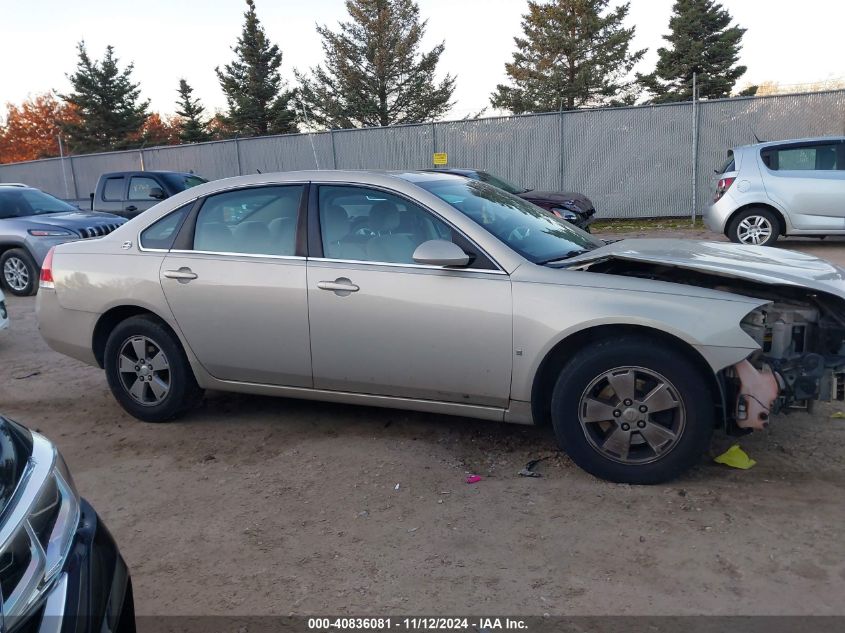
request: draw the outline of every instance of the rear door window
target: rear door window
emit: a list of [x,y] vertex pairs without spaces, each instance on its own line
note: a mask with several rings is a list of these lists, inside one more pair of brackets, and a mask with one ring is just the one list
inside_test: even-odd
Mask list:
[[206,198],[197,216],[194,234],[193,248],[197,251],[219,253],[282,256],[292,256],[296,254],[296,237],[299,211],[304,185],[287,185],[242,189],[213,195]]
[[122,201],[124,194],[124,187],[125,179],[122,177],[110,177],[105,180],[102,196],[103,201]]
[[823,142],[817,143],[768,148],[762,150],[761,155],[764,164],[773,171],[838,171],[845,170],[845,144],[838,142]]

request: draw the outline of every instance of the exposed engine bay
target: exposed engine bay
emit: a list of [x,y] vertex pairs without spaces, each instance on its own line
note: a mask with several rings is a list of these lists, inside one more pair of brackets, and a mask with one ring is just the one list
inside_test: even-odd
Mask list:
[[748,313],[739,326],[762,348],[747,359],[721,372],[729,430],[739,433],[765,428],[771,415],[796,408],[809,409],[816,400],[845,400],[845,302],[839,297],[810,289],[787,285],[775,285],[666,265],[618,259],[605,259],[578,268],[593,272],[636,277],[702,287],[772,301]]

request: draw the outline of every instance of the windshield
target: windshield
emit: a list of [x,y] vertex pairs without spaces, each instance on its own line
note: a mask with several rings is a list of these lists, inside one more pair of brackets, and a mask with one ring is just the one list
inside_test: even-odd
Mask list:
[[186,174],[166,174],[165,177],[177,193],[178,192],[209,182],[208,181],[198,176]]
[[10,188],[0,190],[0,219],[6,219],[52,213],[67,212],[78,212],[79,209],[37,189],[26,189],[22,188],[16,189]]
[[524,200],[485,183],[476,180],[450,179],[448,180],[420,181],[414,183],[437,196],[474,221],[525,258],[535,263],[545,263],[568,258],[604,245],[602,242],[567,222]]
[[523,187],[520,187],[503,179],[483,171],[477,171],[478,179],[493,186],[512,194],[516,194],[523,193],[529,190]]

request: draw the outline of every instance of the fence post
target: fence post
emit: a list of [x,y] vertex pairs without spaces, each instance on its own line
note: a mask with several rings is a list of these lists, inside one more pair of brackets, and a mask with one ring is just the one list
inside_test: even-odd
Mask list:
[[239,137],[237,137],[233,140],[235,141],[236,156],[238,172],[238,176],[242,176],[242,166]]
[[564,111],[561,109],[559,113],[559,151],[560,157],[559,162],[560,190],[562,191],[566,190],[564,180],[565,180],[564,169]]
[[436,122],[432,122],[432,158],[426,163],[426,167],[430,165],[430,164],[433,159],[433,154],[437,153],[437,143],[436,126]]
[[335,139],[334,130],[330,127],[330,134],[332,154],[333,164],[333,169],[338,170],[337,161],[337,156],[336,152]]
[[692,107],[693,117],[693,149],[692,194],[693,198],[692,203],[692,218],[691,216],[692,225],[695,226],[697,211],[697,201],[698,185],[697,181],[698,173],[698,155],[699,133],[698,106],[697,93],[697,73],[693,73]]
[[74,197],[75,199],[79,200],[80,198],[78,190],[78,186],[74,166],[73,155],[68,156],[69,161],[71,177],[73,183]]

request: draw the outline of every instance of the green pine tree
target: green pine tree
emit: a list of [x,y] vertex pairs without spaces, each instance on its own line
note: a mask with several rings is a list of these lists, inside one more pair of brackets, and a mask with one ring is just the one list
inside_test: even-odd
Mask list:
[[339,23],[339,31],[335,32],[325,26],[317,26],[325,55],[324,65],[312,68],[310,77],[296,73],[301,86],[300,93],[307,115],[312,123],[329,128],[369,127],[430,121],[442,117],[452,106],[451,100],[455,87],[455,78],[448,74],[439,83],[435,77],[437,65],[444,50],[443,42],[427,52],[419,50],[427,22],[420,20],[419,9],[415,0],[347,0],[346,5],[351,21]]
[[[676,0],[669,24],[670,34],[663,36],[670,46],[658,49],[659,58],[654,72],[641,77],[642,83],[653,96],[655,103],[692,100],[693,76],[695,72],[699,96],[703,98],[720,98],[729,97],[738,79],[746,72],[747,68],[737,64],[743,35],[746,29],[731,25],[732,19],[727,10],[713,0]],[[754,92],[746,89],[744,96]]]
[[71,93],[60,96],[79,114],[79,121],[65,124],[63,130],[73,151],[83,152],[124,149],[138,143],[142,128],[148,116],[148,101],[140,101],[139,84],[132,81],[133,64],[129,64],[121,71],[113,47],[108,45],[102,61],[92,60],[88,55],[84,41],[78,43],[78,60],[76,72],[67,76],[73,89]]
[[642,59],[646,50],[630,51],[636,28],[625,28],[623,24],[629,12],[629,2],[608,10],[609,0],[552,0],[549,4],[530,0],[522,22],[524,36],[515,38],[517,49],[506,69],[511,85],[499,85],[491,97],[492,106],[516,113],[557,111],[584,107],[632,104],[639,93],[637,82],[629,76],[635,64]]
[[195,143],[211,140],[212,136],[203,117],[205,110],[198,98],[192,98],[193,90],[185,79],[180,79],[178,91],[179,95],[176,114],[181,117],[179,135],[180,140],[184,143]]
[[271,43],[256,14],[254,0],[246,0],[247,10],[244,14],[245,20],[242,33],[233,49],[235,60],[221,69],[215,69],[228,106],[228,111],[223,118],[228,129],[241,136],[254,136],[296,132],[295,112],[291,104],[295,91],[284,89],[279,70],[282,62],[282,54],[277,45]]

